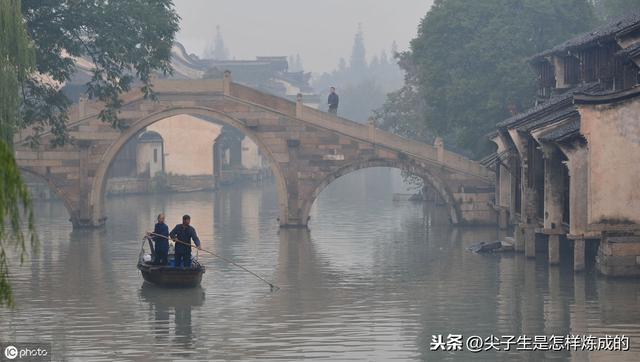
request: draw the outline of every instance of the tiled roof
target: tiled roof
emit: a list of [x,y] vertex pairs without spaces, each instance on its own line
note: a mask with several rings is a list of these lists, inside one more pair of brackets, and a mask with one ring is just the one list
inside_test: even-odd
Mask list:
[[580,122],[579,118],[575,118],[564,125],[559,127],[552,131],[540,137],[541,141],[547,141],[560,142],[574,136],[575,135],[579,134],[580,126]]
[[490,169],[495,171],[496,162],[501,162],[505,159],[507,158],[511,151],[510,150],[506,150],[499,153],[495,152],[485,157],[479,161],[479,163]]
[[581,104],[608,104],[622,101],[640,96],[640,86],[636,86],[628,89],[615,91],[605,91],[595,92],[593,91],[576,93],[574,97],[574,102]]
[[546,101],[524,111],[505,120],[498,123],[497,125],[500,129],[505,127],[510,128],[519,124],[525,121],[529,118],[552,108],[563,107],[563,104],[571,104],[572,94],[570,93],[564,93],[564,94],[552,96],[551,98]]
[[538,54],[531,58],[534,60],[556,53],[562,52],[573,48],[577,48],[604,38],[612,38],[619,34],[621,34],[640,26],[640,12],[617,19],[619,20],[608,23],[589,32],[573,38],[552,48]]
[[553,96],[545,102],[531,108],[524,112],[511,117],[497,124],[498,128],[511,128],[515,127],[519,128],[526,123],[532,122],[554,114],[565,109],[573,105],[573,94],[580,92],[584,92],[596,89],[599,85],[596,83],[588,83],[568,90],[564,93]]
[[617,54],[625,54],[629,56],[630,58],[634,58],[640,55],[640,43],[637,43],[625,49],[620,50]]
[[162,136],[158,133],[154,131],[149,130],[141,134],[138,139],[139,142],[158,142],[156,141],[162,142]]
[[545,116],[523,124],[516,129],[523,131],[530,131],[539,127],[569,118],[573,116],[579,116],[576,106],[570,105],[560,109],[555,112],[550,113]]
[[488,167],[493,165],[498,157],[498,154],[494,152],[483,158],[478,162],[483,165]]

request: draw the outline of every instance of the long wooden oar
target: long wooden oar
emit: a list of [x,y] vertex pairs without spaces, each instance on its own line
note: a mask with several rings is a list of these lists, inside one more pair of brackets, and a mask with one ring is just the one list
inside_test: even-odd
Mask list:
[[212,255],[224,261],[244,270],[245,271],[251,274],[260,280],[264,282],[269,285],[272,292],[280,289],[279,287],[272,283],[266,280],[257,274],[243,266],[231,260],[212,252],[198,247],[189,243],[184,242],[179,240],[169,238],[169,237],[151,232],[147,232],[148,235],[152,235],[164,238],[172,241],[175,243],[180,243]]

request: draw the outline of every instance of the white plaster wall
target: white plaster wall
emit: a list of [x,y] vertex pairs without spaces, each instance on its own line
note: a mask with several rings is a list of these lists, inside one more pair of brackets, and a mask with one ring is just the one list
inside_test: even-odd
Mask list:
[[[502,163],[500,166],[500,178],[496,181],[498,181],[496,196],[497,205],[507,208],[510,207],[511,201],[511,180],[512,176],[510,172],[513,172],[513,170],[508,170]],[[501,136],[497,135],[491,140],[499,147],[496,152],[499,154],[507,150],[506,142]],[[507,164],[510,162],[506,160],[502,162]]]
[[627,220],[640,223],[640,97],[613,105],[581,105],[579,109],[581,116],[581,131],[585,136],[588,142],[588,160],[589,164],[588,179],[588,219],[589,223],[597,223],[604,219]]
[[213,147],[214,141],[221,133],[222,126],[217,124],[211,123],[189,115],[179,115],[164,119],[155,123],[147,128],[158,133],[162,136],[164,142],[165,164],[165,172],[180,175],[213,175]]
[[584,147],[578,147],[576,148],[565,148],[564,151],[568,159],[567,166],[569,170],[570,184],[569,206],[570,210],[570,234],[576,235],[580,235],[588,233],[588,215],[588,201],[589,197],[588,186],[588,150]]
[[[149,169],[149,175],[152,177],[156,175],[157,173],[162,171],[162,143],[158,142],[148,143],[138,143],[137,156],[136,162],[137,164],[137,173],[140,174],[146,173]],[[154,149],[157,154],[157,159],[154,163]]]
[[263,167],[262,162],[262,157],[259,152],[258,147],[249,137],[245,137],[241,142],[242,152],[242,166],[247,169],[254,170],[258,170]]

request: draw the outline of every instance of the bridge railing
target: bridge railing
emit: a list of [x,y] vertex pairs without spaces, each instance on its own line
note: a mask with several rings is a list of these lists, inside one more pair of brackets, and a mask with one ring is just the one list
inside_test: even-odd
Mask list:
[[362,124],[334,116],[320,110],[306,106],[304,106],[302,112],[301,119],[307,122],[320,127],[338,131],[347,135],[362,139],[367,137],[367,126]]
[[292,117],[295,117],[296,113],[296,103],[286,99],[274,96],[237,83],[231,83],[231,96],[237,98],[256,104],[261,105]]
[[371,126],[359,123],[324,112],[308,106],[301,106],[300,113],[296,112],[296,103],[237,83],[231,83],[231,96],[240,100],[271,109],[288,116],[300,119],[315,126],[339,132],[354,138],[367,141],[405,153],[414,157],[428,161],[440,163],[445,167],[478,177],[488,179],[492,177],[492,172],[479,163],[452,152],[444,150],[442,154],[442,159],[438,159],[438,151],[436,147],[399,136]]
[[223,92],[223,80],[221,79],[175,80],[171,79],[165,79],[161,80],[153,81],[153,90],[157,93],[164,93],[168,94],[177,93],[183,94],[188,93],[216,93]]
[[436,147],[431,145],[411,140],[371,126],[358,123],[342,118],[330,114],[311,107],[304,107],[302,113],[302,120],[321,127],[326,128],[340,132],[358,139],[363,139],[384,146],[388,148],[397,150],[417,158],[435,162],[442,163],[445,167],[483,178],[491,179],[492,175],[491,171],[479,163],[452,152],[444,150],[442,160],[438,160],[438,152]]
[[365,139],[373,143],[379,144],[386,147],[400,151],[418,158],[441,163],[447,168],[457,170],[469,174],[488,179],[492,179],[492,172],[481,164],[451,151],[444,150],[441,161],[438,158],[438,151],[436,147],[431,145],[416,141],[376,128],[372,126],[354,122],[347,119],[338,117],[311,107],[304,107],[302,113],[302,120],[322,127],[332,129],[351,136],[355,138]]

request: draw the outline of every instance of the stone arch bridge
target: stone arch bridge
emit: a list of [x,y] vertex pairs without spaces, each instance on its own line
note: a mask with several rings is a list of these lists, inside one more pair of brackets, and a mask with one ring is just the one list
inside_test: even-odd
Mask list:
[[269,160],[279,190],[280,226],[307,226],[311,205],[322,189],[338,177],[361,168],[384,166],[402,169],[423,178],[427,184],[435,189],[448,206],[450,218],[454,224],[475,223],[494,223],[496,218],[492,206],[494,174],[482,165],[444,149],[441,143],[434,146],[412,141],[375,128],[373,124],[365,125],[337,117],[303,105],[301,96],[294,102],[232,82],[230,73],[225,73],[224,79],[192,80],[159,80],[155,82],[156,101],[145,100],[142,93],[136,89],[122,96],[124,103],[120,115],[127,127],[122,131],[115,130],[97,118],[102,104],[81,99],[70,111],[69,131],[75,142],[55,149],[49,146],[48,133],[42,136],[39,148],[31,148],[26,141],[27,132],[17,135],[15,145],[16,159],[22,171],[42,177],[65,203],[74,227],[94,227],[103,225],[106,219],[104,205],[107,171],[118,152],[128,140],[153,123],[168,117],[183,114],[203,117],[238,128],[254,141]]

